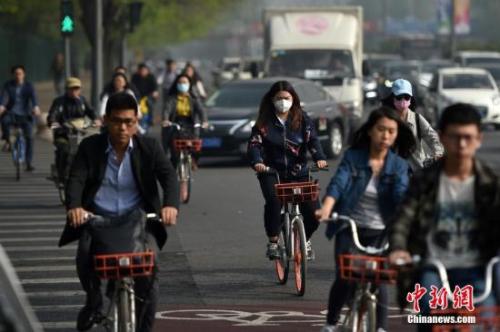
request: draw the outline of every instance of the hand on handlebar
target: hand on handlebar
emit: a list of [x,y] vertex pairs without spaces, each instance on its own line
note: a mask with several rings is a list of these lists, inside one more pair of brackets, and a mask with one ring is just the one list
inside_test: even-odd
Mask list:
[[173,123],[168,120],[164,120],[161,122],[161,126],[164,127],[170,127],[172,124]]
[[411,264],[413,260],[409,252],[405,250],[395,250],[390,253],[388,257],[389,259],[389,263],[392,265],[399,266]]
[[330,210],[324,207],[320,208],[315,211],[315,215],[316,219],[320,222],[322,222],[329,219],[331,212]]
[[316,163],[317,167],[320,169],[327,168],[328,166],[328,165],[327,161],[323,160],[318,160]]
[[67,216],[69,220],[70,225],[75,228],[79,227],[86,223],[92,215],[91,213],[87,211],[80,207],[76,208],[70,209],[67,212]]
[[210,126],[208,121],[206,121],[202,123],[201,128],[206,129],[208,129]]
[[254,165],[254,168],[257,173],[261,173],[266,172],[268,168],[265,164],[261,163],[258,163]]
[[6,106],[0,105],[0,116],[4,111],[5,113],[6,108],[4,107]]

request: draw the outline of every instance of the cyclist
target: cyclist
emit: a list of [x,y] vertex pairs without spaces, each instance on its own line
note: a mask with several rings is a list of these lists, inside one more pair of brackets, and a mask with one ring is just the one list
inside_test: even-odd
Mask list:
[[[180,135],[188,137],[193,137],[198,136],[194,127],[195,123],[201,122],[203,128],[208,128],[207,114],[197,98],[194,96],[191,81],[185,74],[180,74],[174,81],[170,89],[165,105],[162,116],[164,127],[162,130],[162,141],[165,152],[168,153],[171,148],[173,140]],[[176,167],[178,162],[178,156],[173,149],[170,152],[172,164]],[[172,122],[180,124],[182,129],[181,133],[177,132],[174,127],[168,125]],[[193,167],[196,168],[196,155],[193,161]]]
[[[415,144],[411,131],[404,123],[393,109],[382,107],[373,111],[364,125],[355,133],[352,146],[346,151],[338,168],[327,189],[322,208],[316,211],[316,216],[320,221],[328,219],[334,208],[339,214],[348,216],[356,221],[361,244],[379,247],[384,243],[387,224],[394,211],[394,207],[402,200],[408,184],[408,163],[401,156],[409,157]],[[340,278],[340,272],[337,267],[336,278],[330,290],[327,321],[322,331],[326,332],[335,331],[342,308],[352,291],[352,285]],[[327,237],[331,239],[336,234],[335,251],[336,267],[340,266],[339,255],[352,253],[353,244],[350,229],[346,228],[339,228],[336,224],[330,223],[327,228]],[[387,307],[388,303],[387,290],[384,285],[380,285],[377,307],[377,325],[378,331],[387,330]],[[397,148],[400,157],[392,150]]]
[[[267,168],[270,167],[278,171],[280,178],[288,182],[303,181],[308,181],[307,154],[308,149],[318,168],[327,168],[327,163],[319,141],[312,121],[302,109],[300,105],[300,99],[292,85],[287,81],[278,81],[272,85],[261,101],[258,119],[252,130],[248,145],[248,157],[252,167],[258,173],[258,178],[265,201],[264,212],[265,229],[269,240],[267,247],[266,256],[271,260],[280,258],[280,254],[277,242],[281,226],[281,204],[276,195],[274,186],[277,182],[276,175],[266,173]],[[319,225],[314,215],[314,211],[319,205],[319,201],[301,203],[300,208],[303,215],[307,242],[306,241],[307,259],[314,259],[314,254],[311,245],[310,238]]]
[[33,152],[33,126],[34,120],[33,116],[37,116],[41,114],[33,85],[29,82],[25,80],[26,75],[25,68],[21,65],[16,65],[11,68],[11,72],[14,78],[4,84],[3,89],[0,106],[0,110],[2,133],[2,138],[5,142],[3,149],[5,151],[11,151],[10,132],[10,127],[14,124],[18,125],[22,129],[26,143],[26,172],[35,170],[32,164]]
[[155,77],[151,72],[149,68],[144,62],[138,65],[137,72],[133,74],[131,81],[132,85],[136,87],[138,94],[137,98],[141,103],[141,101],[147,105],[142,109],[147,109],[148,113],[145,118],[146,123],[142,124],[145,126],[152,126],[154,122],[154,108],[156,100],[158,100],[159,96],[157,81]]
[[[178,209],[178,186],[176,172],[166,158],[158,142],[152,138],[137,135],[138,111],[137,101],[130,94],[122,92],[112,95],[108,101],[104,120],[108,130],[104,133],[86,138],[81,143],[71,169],[66,190],[66,203],[68,220],[59,243],[61,247],[79,238],[77,257],[77,271],[83,288],[87,294],[86,304],[78,315],[77,330],[82,331],[90,329],[98,316],[102,303],[102,298],[99,280],[94,272],[90,249],[90,235],[82,225],[86,223],[88,214],[95,214],[120,220],[134,220],[144,212],[159,214],[165,225],[175,225]],[[152,331],[158,292],[158,280],[155,274],[152,278],[141,278],[135,281],[136,294],[140,300],[136,301],[136,312],[138,319],[138,331]],[[148,244],[156,253],[165,243],[167,235],[164,227],[157,222],[147,226]],[[160,200],[157,184],[159,182],[163,191],[163,200]],[[158,254],[154,260],[158,261]]]
[[57,171],[60,176],[65,174],[69,152],[68,129],[64,127],[65,123],[73,119],[87,117],[93,120],[95,125],[99,126],[101,122],[97,118],[93,109],[87,102],[85,98],[81,94],[81,81],[75,77],[69,77],[66,81],[65,88],[67,89],[65,94],[54,99],[49,111],[47,118],[47,125],[53,129],[53,141],[56,149],[55,154],[55,162]]
[[202,102],[206,100],[207,96],[207,94],[201,77],[196,69],[193,64],[188,62],[185,67],[183,71],[183,75],[184,74],[191,80],[193,94]]
[[[431,167],[415,174],[412,180],[407,194],[395,218],[389,234],[390,248],[390,260],[393,264],[398,260],[411,261],[411,255],[421,255],[425,266],[425,259],[430,257],[439,259],[447,269],[451,290],[457,286],[473,285],[475,293],[481,293],[484,289],[484,267],[490,258],[498,255],[500,247],[500,225],[498,221],[498,214],[500,210],[500,180],[493,170],[487,166],[476,157],[476,152],[482,143],[481,116],[473,106],[465,104],[454,104],[444,109],[439,124],[439,134],[445,150],[444,158]],[[423,314],[429,314],[429,294],[431,285],[441,288],[437,271],[424,268],[414,281],[407,278],[400,280],[400,295],[406,296],[409,291],[413,291],[416,281],[429,290],[419,302]],[[495,300],[493,294],[483,303],[487,305],[495,305]],[[400,296],[400,303],[406,303],[405,299]],[[427,330],[429,326],[421,326],[421,330]]]
[[436,132],[423,116],[416,112],[416,100],[413,95],[412,85],[409,81],[402,79],[398,79],[393,82],[391,89],[391,94],[382,101],[382,105],[395,109],[399,114],[401,118],[411,129],[416,140],[416,148],[414,152],[408,160],[412,173],[433,163],[443,155],[443,147]]
[[133,96],[137,99],[137,97],[134,92],[125,74],[119,72],[114,74],[111,81],[112,85],[105,90],[101,98],[101,102],[99,114],[100,117],[103,117],[105,114],[106,105],[109,98],[112,94],[120,92],[124,92],[128,93]]

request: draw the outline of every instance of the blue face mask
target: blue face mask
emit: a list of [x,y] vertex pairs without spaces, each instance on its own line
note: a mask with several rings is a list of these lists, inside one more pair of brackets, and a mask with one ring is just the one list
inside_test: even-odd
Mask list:
[[185,93],[189,91],[189,87],[190,87],[189,83],[178,83],[177,86],[177,90],[182,93]]

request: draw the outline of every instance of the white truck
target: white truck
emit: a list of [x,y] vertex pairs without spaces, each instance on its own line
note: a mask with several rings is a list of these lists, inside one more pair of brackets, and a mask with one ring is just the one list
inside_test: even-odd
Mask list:
[[263,13],[264,34],[265,76],[290,76],[308,79],[320,82],[342,107],[356,118],[361,118],[363,106],[362,75],[363,45],[363,14],[362,7],[352,6],[331,6],[327,7],[271,9],[266,9]]

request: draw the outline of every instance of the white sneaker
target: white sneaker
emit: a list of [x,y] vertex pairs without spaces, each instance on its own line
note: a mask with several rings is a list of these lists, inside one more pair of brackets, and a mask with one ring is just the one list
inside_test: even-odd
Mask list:
[[306,243],[306,252],[307,260],[310,261],[314,260],[315,258],[315,253],[313,249],[312,250],[312,245],[310,240],[309,239]]

